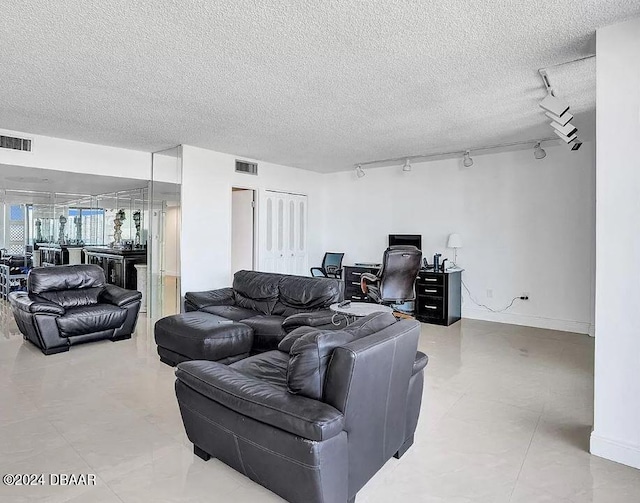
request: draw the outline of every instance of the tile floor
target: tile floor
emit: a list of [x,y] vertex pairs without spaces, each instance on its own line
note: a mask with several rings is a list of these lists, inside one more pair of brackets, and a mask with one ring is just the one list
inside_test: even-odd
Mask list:
[[[592,418],[593,342],[588,336],[469,320],[447,328],[423,325],[420,348],[430,356],[421,417],[414,446],[401,460],[391,459],[357,496],[359,503],[402,502],[568,503],[573,502],[623,503],[640,502],[640,471],[588,455],[587,451]],[[0,487],[0,502],[253,502],[275,502],[281,499],[213,459],[206,463],[194,456],[183,430],[173,390],[173,370],[159,362],[144,319],[132,340],[113,343],[106,341],[71,348],[70,352],[46,357],[20,337],[7,307],[0,305],[0,473],[96,473],[96,487]]]

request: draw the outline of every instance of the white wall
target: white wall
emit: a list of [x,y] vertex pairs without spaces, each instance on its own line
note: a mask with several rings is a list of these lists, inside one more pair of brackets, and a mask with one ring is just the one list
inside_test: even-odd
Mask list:
[[32,139],[32,152],[15,151],[7,149],[0,149],[0,164],[33,167],[70,172],[149,180],[151,175],[151,153],[74,141],[7,130],[0,130],[0,134]]
[[[565,145],[546,147],[547,158],[535,161],[532,149],[497,154],[473,156],[475,163],[471,169],[464,169],[459,159],[414,163],[412,172],[404,173],[400,166],[367,169],[365,178],[358,179],[353,172],[326,175],[325,247],[330,251],[345,252],[345,265],[356,262],[380,262],[389,233],[423,234],[423,254],[431,259],[437,251],[452,259],[454,251],[446,248],[447,236],[455,231],[461,235],[464,247],[458,251],[458,264],[466,269],[462,277],[478,301],[496,308],[505,307],[513,297],[528,293],[530,301],[517,301],[506,314],[493,314],[475,306],[465,297],[462,316],[587,333],[591,324],[594,226],[594,150],[592,144],[586,142],[578,152],[571,152]],[[493,298],[486,297],[490,288]]]
[[637,313],[640,306],[640,44],[640,18],[598,30],[597,35],[597,155],[596,324],[594,428],[591,438],[591,453],[635,467],[640,469],[640,324]]
[[232,187],[286,191],[309,195],[308,235],[309,264],[319,264],[324,253],[322,241],[323,203],[322,174],[259,161],[259,176],[235,173],[235,156],[185,145],[183,149],[181,262],[182,266],[182,292],[204,290],[229,286],[232,280],[231,261],[231,227]]

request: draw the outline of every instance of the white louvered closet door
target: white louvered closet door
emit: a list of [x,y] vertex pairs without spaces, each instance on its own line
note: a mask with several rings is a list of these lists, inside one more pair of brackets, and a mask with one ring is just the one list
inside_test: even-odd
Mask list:
[[267,272],[275,272],[289,274],[305,275],[307,266],[307,249],[306,245],[307,233],[307,197],[303,195],[292,194],[266,190],[261,193],[259,214],[260,244],[258,252],[259,258],[259,270]]

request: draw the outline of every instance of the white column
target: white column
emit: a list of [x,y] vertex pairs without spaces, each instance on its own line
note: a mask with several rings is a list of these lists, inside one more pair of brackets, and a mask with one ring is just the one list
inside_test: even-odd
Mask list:
[[142,296],[141,301],[140,313],[147,313],[147,264],[135,264],[134,266],[136,270],[137,274],[137,290],[141,292]]
[[640,469],[640,321],[637,314],[640,307],[640,18],[597,30],[597,131],[596,192],[596,264],[594,429],[591,436],[591,452],[596,455],[635,467]]

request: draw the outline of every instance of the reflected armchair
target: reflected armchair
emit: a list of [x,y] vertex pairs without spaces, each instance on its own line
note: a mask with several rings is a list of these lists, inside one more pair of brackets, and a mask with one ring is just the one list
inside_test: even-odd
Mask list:
[[342,274],[342,264],[344,253],[328,252],[325,253],[321,267],[312,267],[310,270],[311,276],[316,277],[324,277],[341,279]]
[[398,304],[415,299],[415,290],[414,286],[421,264],[422,252],[415,246],[398,245],[389,247],[384,253],[381,267],[377,274],[363,273],[361,277],[361,288],[363,293],[376,302],[382,304]]

